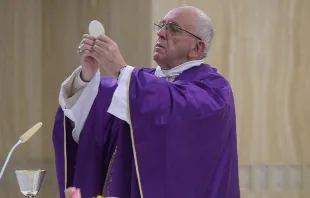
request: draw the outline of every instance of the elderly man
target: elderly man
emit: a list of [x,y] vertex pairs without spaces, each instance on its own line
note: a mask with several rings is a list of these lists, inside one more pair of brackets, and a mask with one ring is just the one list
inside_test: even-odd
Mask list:
[[[239,198],[237,143],[235,110],[233,93],[228,81],[218,73],[216,69],[202,62],[209,52],[214,34],[214,30],[211,21],[205,13],[194,7],[187,6],[176,8],[168,12],[162,21],[156,23],[158,39],[152,56],[158,65],[157,69],[147,68],[136,68],[127,64],[122,57],[116,43],[106,36],[95,38],[89,35],[84,35],[79,48],[81,64],[62,85],[59,100],[60,105],[55,120],[53,139],[55,151],[57,174],[61,198],[65,196],[64,192],[66,188],[73,186],[79,189],[83,198],[94,197],[98,195],[126,198],[184,197],[189,198]],[[110,77],[100,77],[98,65],[110,74]]]

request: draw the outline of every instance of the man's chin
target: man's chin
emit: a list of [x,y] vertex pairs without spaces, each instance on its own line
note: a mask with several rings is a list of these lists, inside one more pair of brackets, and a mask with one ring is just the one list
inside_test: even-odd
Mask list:
[[167,61],[163,55],[155,54],[153,55],[153,59],[157,64],[157,65],[163,68],[163,69],[167,69],[164,67],[164,64],[165,66]]
[[159,52],[154,52],[153,55],[153,60],[158,63],[159,62],[163,59],[163,58],[162,54],[157,53]]

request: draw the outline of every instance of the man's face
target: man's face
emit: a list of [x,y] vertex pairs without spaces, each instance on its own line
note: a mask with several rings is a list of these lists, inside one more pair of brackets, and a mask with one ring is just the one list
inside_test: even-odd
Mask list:
[[[168,69],[172,68],[189,60],[190,59],[189,54],[193,47],[194,49],[198,39],[186,32],[195,33],[195,29],[194,24],[195,20],[193,12],[189,10],[177,8],[167,13],[163,20],[158,24],[161,26],[166,23],[160,30],[160,27],[157,33],[158,38],[153,51],[153,59],[164,69]],[[178,30],[177,27],[178,27],[187,31]],[[167,25],[168,22],[171,25]]]

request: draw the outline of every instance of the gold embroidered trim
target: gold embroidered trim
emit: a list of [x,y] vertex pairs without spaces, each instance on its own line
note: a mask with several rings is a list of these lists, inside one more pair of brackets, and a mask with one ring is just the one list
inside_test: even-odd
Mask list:
[[128,110],[129,108],[128,114],[129,122],[131,137],[133,152],[134,156],[134,160],[136,168],[136,171],[138,182],[140,194],[140,197],[143,198],[143,192],[141,182],[139,170],[137,157],[135,145],[134,141],[134,137],[132,125],[131,121],[130,110],[130,101],[129,97],[130,83],[133,70],[131,70],[131,71],[128,83],[128,93],[127,91],[128,98],[127,96],[128,102]]
[[169,76],[171,77],[167,77],[167,80],[170,82],[174,82],[175,78],[175,76]]
[[109,181],[111,178],[112,180],[111,175],[111,171],[113,167],[114,164],[117,151],[117,145],[113,154],[109,163],[108,171],[107,172],[106,177],[103,188],[102,193],[103,197],[104,196],[109,196],[109,193],[106,195],[108,186],[110,182]]

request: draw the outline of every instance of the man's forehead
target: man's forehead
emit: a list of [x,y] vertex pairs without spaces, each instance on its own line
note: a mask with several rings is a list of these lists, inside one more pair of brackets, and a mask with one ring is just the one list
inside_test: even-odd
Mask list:
[[163,20],[163,21],[168,22],[172,22],[176,23],[180,25],[186,25],[184,26],[192,25],[194,21],[194,18],[193,13],[188,10],[184,9],[177,8],[170,11],[166,14]]

